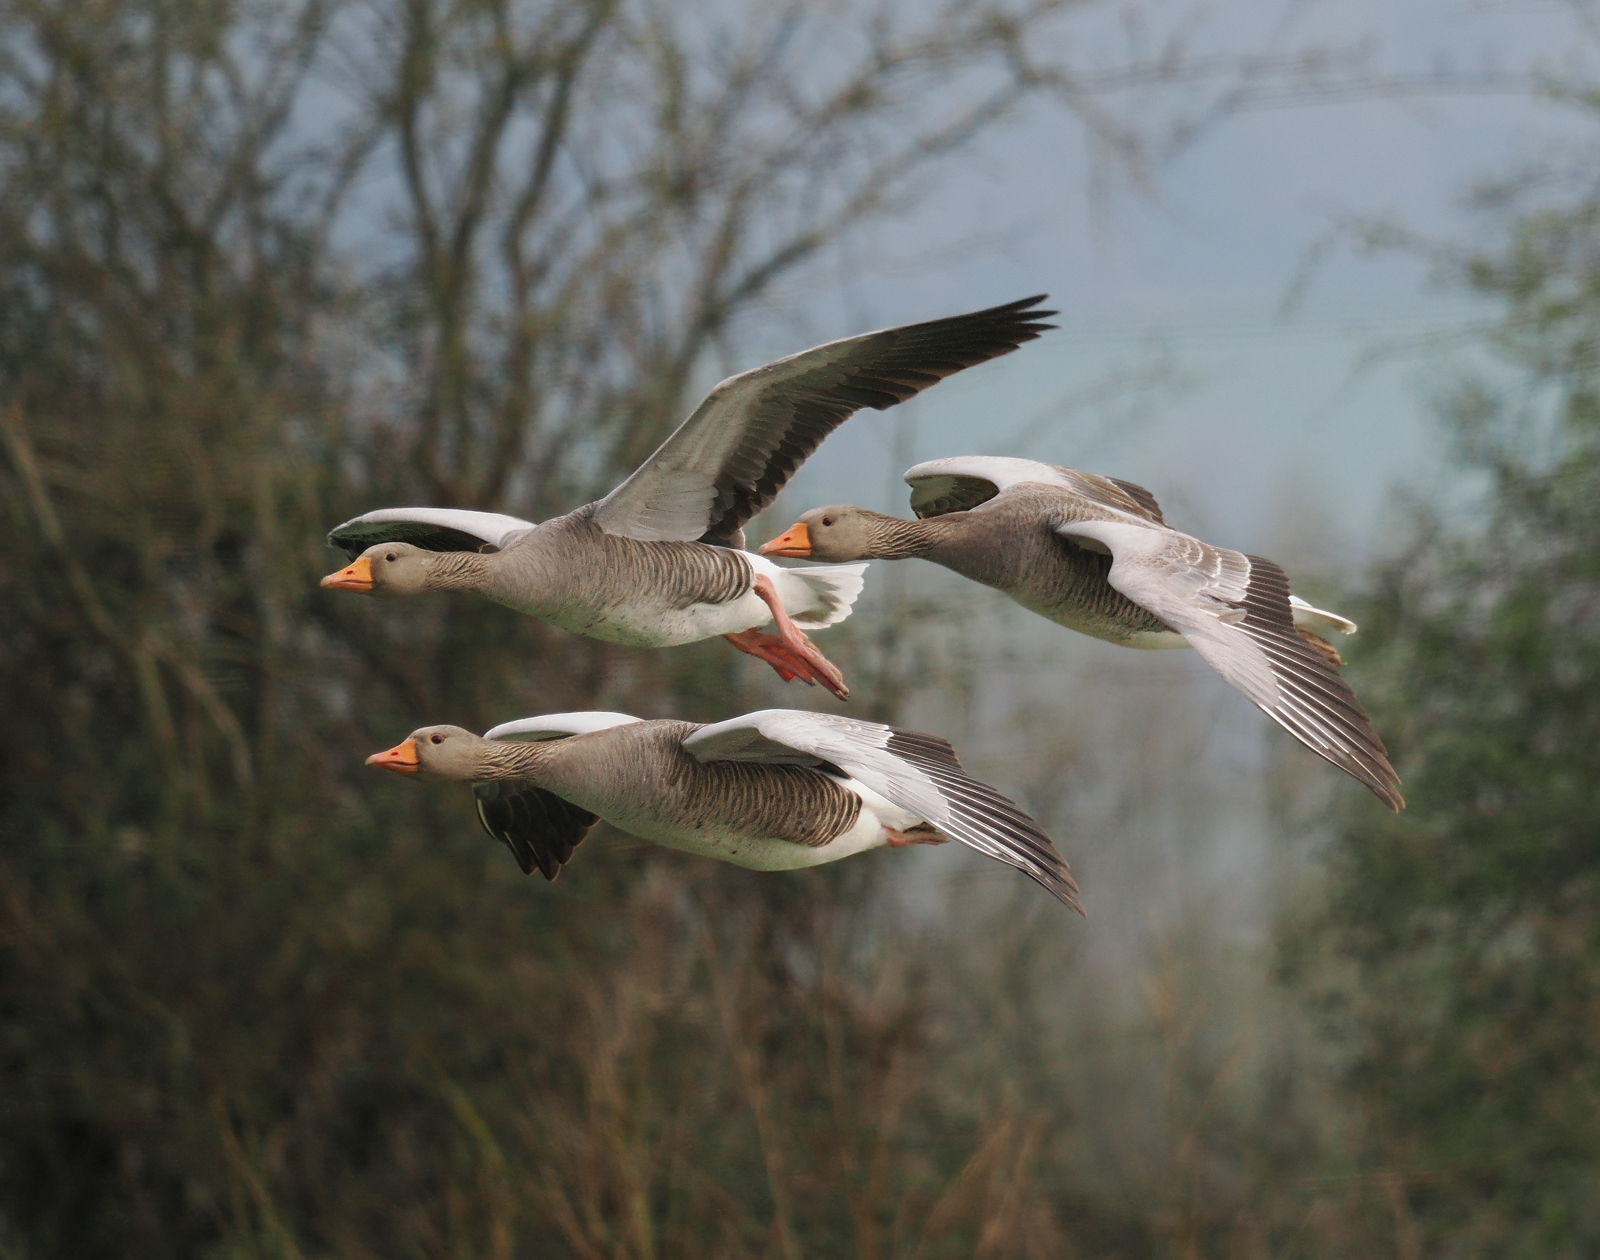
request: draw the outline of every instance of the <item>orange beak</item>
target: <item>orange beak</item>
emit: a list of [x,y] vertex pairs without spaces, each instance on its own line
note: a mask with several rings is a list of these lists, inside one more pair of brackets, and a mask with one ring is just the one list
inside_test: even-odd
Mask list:
[[782,534],[759,547],[759,554],[784,557],[807,558],[812,554],[807,524],[797,522]]
[[414,740],[409,738],[390,750],[374,754],[367,759],[366,763],[401,774],[416,774],[419,769],[419,761]]
[[344,589],[361,593],[371,593],[374,585],[370,558],[363,555],[343,569],[321,579],[320,586],[326,588]]

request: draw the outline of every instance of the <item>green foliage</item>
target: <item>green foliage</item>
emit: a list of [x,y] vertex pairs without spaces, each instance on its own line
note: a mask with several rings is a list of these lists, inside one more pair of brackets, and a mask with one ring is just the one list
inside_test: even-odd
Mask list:
[[1426,520],[1404,555],[1381,568],[1362,632],[1363,691],[1399,757],[1410,808],[1392,821],[1359,811],[1344,818],[1334,851],[1336,884],[1327,927],[1355,968],[1356,984],[1341,1016],[1358,1030],[1350,1083],[1370,1122],[1372,1161],[1405,1192],[1393,1200],[1402,1234],[1427,1253],[1468,1256],[1581,1256],[1600,1248],[1600,912],[1600,416],[1600,208],[1588,201],[1519,218],[1505,251],[1471,260],[1466,274],[1479,291],[1502,299],[1506,315],[1493,340],[1511,383],[1464,382],[1441,409],[1465,466],[1486,488],[1472,514]]

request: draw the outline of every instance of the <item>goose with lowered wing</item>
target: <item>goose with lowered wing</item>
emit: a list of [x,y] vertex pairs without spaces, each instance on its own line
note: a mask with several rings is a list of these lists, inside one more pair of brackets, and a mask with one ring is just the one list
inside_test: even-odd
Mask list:
[[917,520],[905,520],[846,505],[815,508],[760,550],[765,554],[830,561],[925,558],[1002,592],[1017,603],[1066,627],[1124,646],[1146,648],[1193,646],[1218,672],[1299,741],[1362,783],[1394,810],[1404,807],[1398,777],[1361,704],[1338,671],[1339,654],[1312,626],[1354,633],[1355,624],[1294,597],[1282,568],[1268,560],[1204,543],[1167,525],[1152,494],[1132,483],[1029,460],[966,455],[918,464],[905,474]]
[[711,725],[592,712],[550,715],[505,723],[480,737],[456,726],[424,727],[368,763],[423,780],[473,783],[480,821],[489,833],[507,844],[526,873],[536,869],[553,880],[594,822],[603,819],[645,840],[757,870],[785,870],[820,865],[878,847],[957,841],[1023,872],[1080,913],[1075,882],[1049,837],[1015,802],[965,772],[949,743],[938,737],[856,719],[794,710],[765,710]]

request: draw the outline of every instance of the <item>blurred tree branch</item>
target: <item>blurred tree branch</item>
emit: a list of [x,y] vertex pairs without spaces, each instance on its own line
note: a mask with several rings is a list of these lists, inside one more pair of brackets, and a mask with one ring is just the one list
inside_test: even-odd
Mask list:
[[[1201,40],[1200,8],[1122,0],[690,5],[627,0],[0,0],[0,705],[25,734],[0,761],[0,1019],[1,1249],[89,1257],[544,1254],[758,1254],[774,1196],[791,1202],[792,1251],[1063,1253],[1035,1124],[972,1115],[988,1065],[951,1077],[933,1055],[928,983],[913,962],[943,947],[887,930],[901,906],[874,898],[869,865],[787,881],[684,868],[596,839],[557,889],[528,889],[476,833],[460,798],[357,785],[360,752],[425,720],[466,723],[599,704],[690,715],[767,695],[726,652],[637,653],[547,630],[506,610],[439,599],[394,611],[318,593],[326,526],[373,505],[421,500],[544,515],[571,507],[637,463],[681,417],[712,352],[753,336],[764,309],[856,231],[938,191],[950,160],[1031,107],[1056,108],[1122,175],[1149,189],[1169,156],[1233,112],[1325,95],[1346,67],[1308,87],[1292,52],[1221,51]],[[720,988],[696,960],[704,931],[719,935]],[[746,1123],[758,1092],[772,1107],[759,1141]],[[952,1225],[949,1239],[920,1228],[931,1210]]]

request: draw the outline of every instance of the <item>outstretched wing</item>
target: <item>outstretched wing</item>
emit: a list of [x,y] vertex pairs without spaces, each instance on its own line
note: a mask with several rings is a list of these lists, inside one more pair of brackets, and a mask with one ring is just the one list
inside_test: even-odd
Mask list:
[[524,784],[501,782],[475,783],[473,790],[479,818],[487,833],[505,843],[526,875],[537,869],[552,882],[599,817],[543,789]]
[[919,519],[972,509],[1017,485],[1032,483],[1049,485],[1069,492],[1093,504],[1165,526],[1159,503],[1147,489],[1130,482],[1025,459],[985,456],[962,456],[924,462],[908,470],[903,478],[911,487],[910,505]]
[[1356,696],[1334,666],[1296,630],[1286,575],[1271,561],[1212,546],[1178,532],[1113,521],[1061,521],[1055,531],[1076,541],[1091,538],[1109,549],[1113,558],[1107,579],[1113,587],[1175,628],[1220,674],[1302,743],[1364,784],[1395,811],[1403,807],[1398,780],[1381,741]]
[[968,846],[1024,872],[1073,909],[1083,913],[1068,865],[1036,822],[1006,796],[966,774],[949,743],[941,738],[836,715],[787,710],[768,710],[700,728],[684,740],[683,748],[700,761],[731,760],[803,765],[838,770]]
[[1043,295],[980,311],[834,341],[724,380],[640,468],[599,503],[593,519],[609,533],[642,540],[724,542],[770,503],[799,466],[829,433],[860,408],[886,409],[964,369],[1008,353],[1052,326],[1041,321],[1055,312],[1036,309]]
[[638,722],[642,720],[632,715],[602,711],[579,711],[518,719],[498,725],[485,733],[484,738],[490,740],[516,740],[522,742],[534,742],[561,738]]
[[388,542],[406,542],[430,551],[500,551],[517,537],[534,527],[534,523],[507,515],[445,508],[410,507],[380,509],[355,518],[336,527],[328,536],[329,545],[343,549],[352,560],[374,544]]

